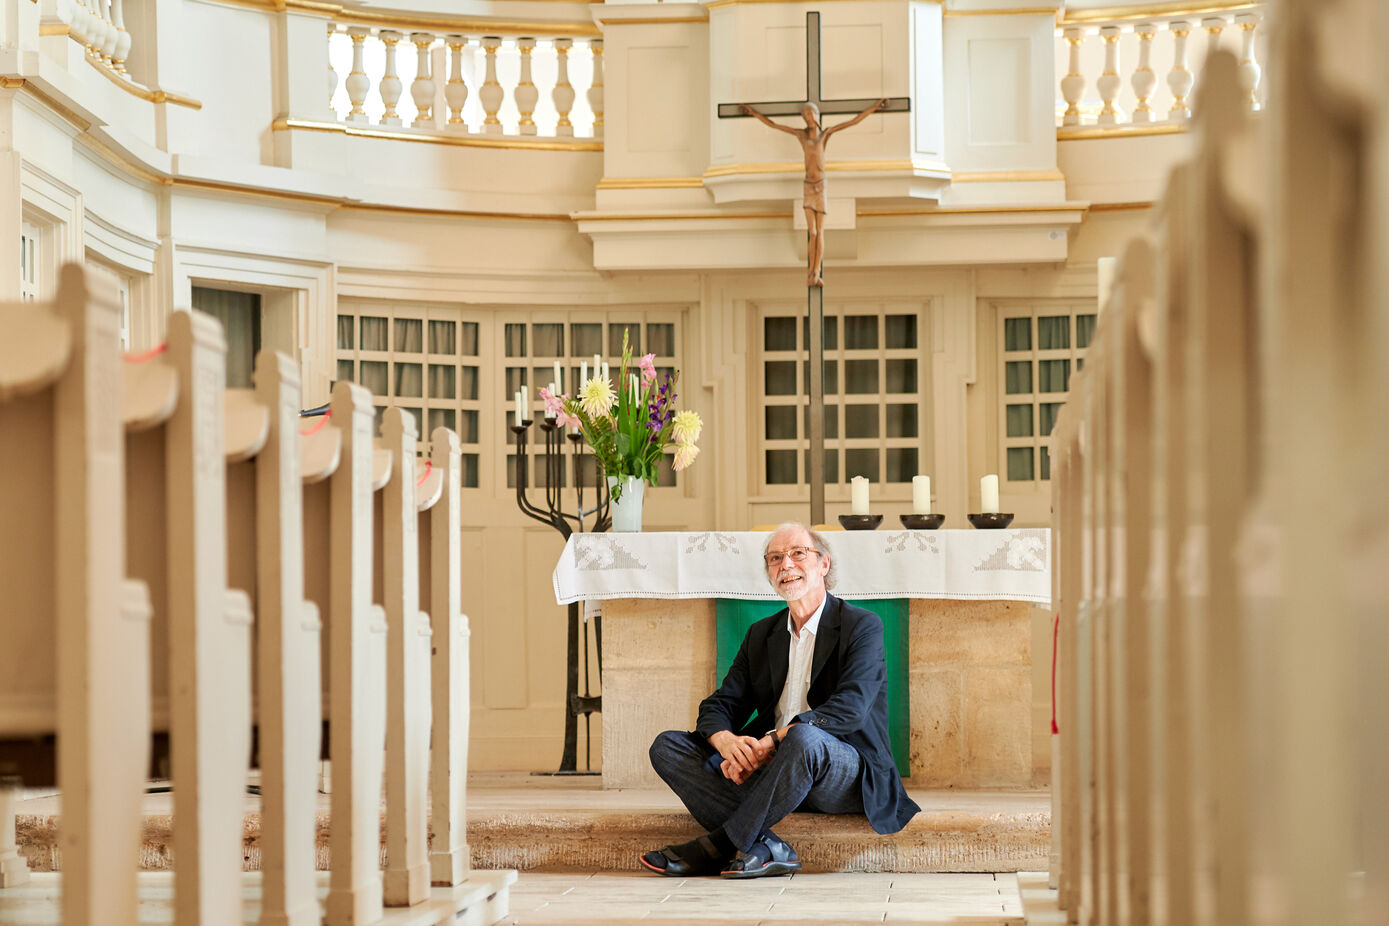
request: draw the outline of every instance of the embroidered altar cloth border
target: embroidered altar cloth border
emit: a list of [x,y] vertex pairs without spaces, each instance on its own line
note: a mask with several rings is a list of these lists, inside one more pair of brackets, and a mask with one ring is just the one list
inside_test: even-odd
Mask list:
[[[1051,596],[1049,528],[997,530],[877,531],[831,532],[825,535],[835,562],[837,582],[833,593],[847,599],[923,598],[985,600],[1019,600],[1048,605]],[[552,575],[557,603],[640,597],[675,599],[706,598],[777,599],[760,560],[769,532],[642,532],[638,533],[575,533],[570,537]]]

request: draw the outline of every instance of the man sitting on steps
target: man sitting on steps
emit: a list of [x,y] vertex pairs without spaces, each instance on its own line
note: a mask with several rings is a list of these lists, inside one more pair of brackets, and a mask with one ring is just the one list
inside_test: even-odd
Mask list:
[[801,524],[785,524],[772,534],[763,553],[768,579],[789,606],[751,626],[720,688],[700,704],[696,732],[668,731],[658,735],[650,750],[652,765],[708,833],[689,842],[644,853],[641,864],[671,878],[718,874],[737,879],[789,874],[802,868],[795,851],[769,829],[791,812],[864,813],[877,833],[900,831],[920,809],[906,793],[890,753],[883,631],[879,616],[826,593],[835,584],[831,551],[822,536]]

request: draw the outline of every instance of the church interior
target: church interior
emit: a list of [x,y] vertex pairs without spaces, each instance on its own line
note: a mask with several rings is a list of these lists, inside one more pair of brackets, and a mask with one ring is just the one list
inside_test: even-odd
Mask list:
[[[0,0],[0,215],[20,248],[0,278],[0,925],[678,923],[868,922],[1219,926],[1369,926],[1389,922],[1389,750],[1376,704],[1388,704],[1389,595],[1375,578],[1389,560],[1389,101],[1389,5],[1360,0]],[[922,813],[900,835],[875,836],[861,819],[796,813],[783,824],[807,871],[754,884],[662,880],[639,871],[640,852],[699,832],[646,760],[655,732],[685,728],[732,658],[725,637],[771,598],[752,547],[783,521],[825,524],[847,598],[872,602],[889,634],[895,761]],[[633,533],[606,533],[601,473],[578,433],[546,419],[546,394],[569,395],[623,360],[625,342],[702,422],[697,458],[660,454]],[[812,153],[789,135],[811,101],[825,130],[864,115]],[[930,513],[940,530],[898,530]],[[840,531],[871,512],[877,531]]]

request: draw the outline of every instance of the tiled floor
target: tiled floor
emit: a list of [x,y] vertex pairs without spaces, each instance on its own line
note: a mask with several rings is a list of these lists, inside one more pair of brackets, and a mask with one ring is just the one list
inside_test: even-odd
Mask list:
[[691,924],[698,926],[755,926],[759,924],[813,923],[819,926],[878,923],[986,926],[1015,926],[1023,921],[1016,875],[847,873],[806,874],[741,882],[723,881],[717,878],[669,879],[646,873],[612,873],[578,874],[522,872],[511,891],[511,914],[501,922],[529,926],[552,924],[597,924],[616,926],[632,923]]

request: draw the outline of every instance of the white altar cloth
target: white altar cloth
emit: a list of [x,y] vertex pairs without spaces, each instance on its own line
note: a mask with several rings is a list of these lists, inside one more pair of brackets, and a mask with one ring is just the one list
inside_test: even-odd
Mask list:
[[[1049,528],[1000,530],[874,531],[831,532],[825,535],[835,559],[837,582],[833,593],[847,599],[913,598],[1019,600],[1048,605],[1051,593]],[[577,533],[570,536],[552,576],[557,603],[639,597],[678,599],[701,598],[776,599],[759,560],[769,532],[642,532],[638,533]]]

